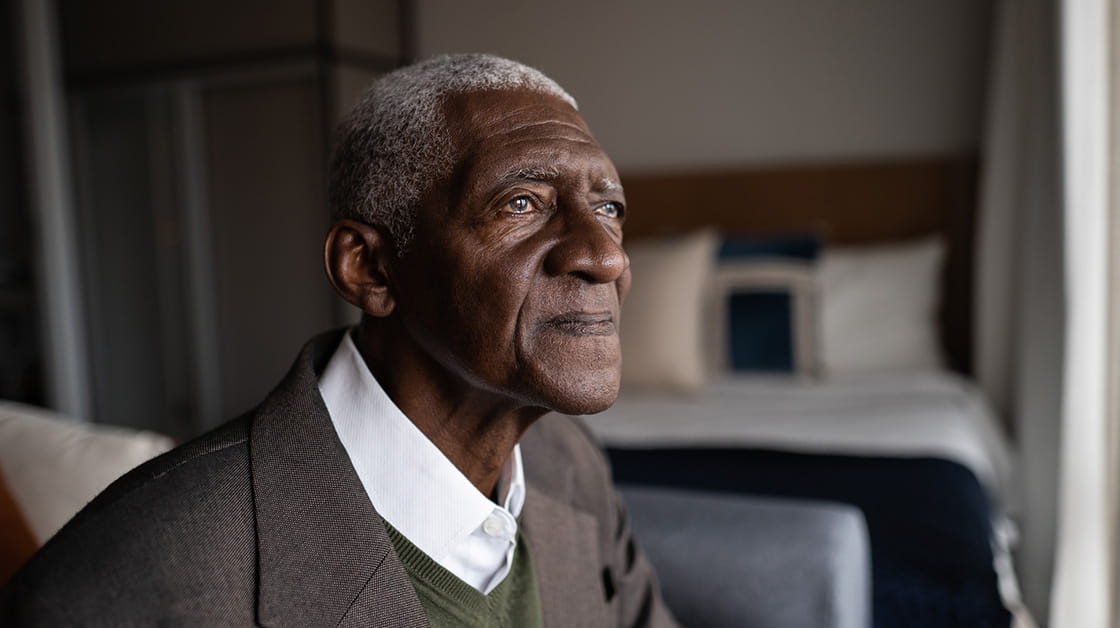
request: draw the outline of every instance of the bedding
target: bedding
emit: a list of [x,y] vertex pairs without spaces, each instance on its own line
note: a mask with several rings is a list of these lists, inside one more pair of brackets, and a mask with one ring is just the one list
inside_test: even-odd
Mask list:
[[628,246],[633,280],[629,297],[624,304],[621,331],[624,350],[623,385],[629,389],[665,389],[694,393],[703,389],[705,371],[760,372],[826,376],[865,373],[938,370],[944,365],[937,325],[945,245],[938,237],[880,245],[824,247],[815,234],[721,238],[710,228],[689,234],[642,240]]
[[1008,626],[1010,619],[1005,606],[1013,604],[1015,587],[1011,572],[995,565],[1007,563],[1006,514],[1017,506],[1011,479],[1012,459],[984,398],[967,379],[944,372],[838,376],[824,380],[727,374],[715,377],[703,398],[684,399],[663,394],[624,394],[611,410],[586,419],[589,426],[607,446],[619,483],[834,500],[858,506],[866,517],[871,537],[875,626]]
[[627,352],[622,371],[622,385],[632,390],[647,389],[669,390],[679,393],[695,392],[704,386],[706,372],[702,338],[704,303],[719,240],[715,231],[702,230],[688,235],[647,240],[627,246],[632,272],[632,285],[623,305],[620,339]]
[[1010,482],[1012,459],[990,407],[977,387],[965,378],[948,372],[922,373],[864,374],[818,380],[792,377],[727,374],[714,375],[702,397],[683,397],[667,393],[622,394],[612,409],[585,419],[594,433],[609,446],[650,448],[654,447],[715,446],[764,447],[811,453],[847,453],[857,455],[897,455],[939,457],[963,464],[979,477],[991,499],[1013,509],[1016,498]]
[[858,372],[882,372],[896,370],[936,370],[944,364],[936,323],[941,303],[940,293],[944,246],[940,238],[930,237],[916,241],[856,247],[830,247],[825,249],[819,260],[817,284],[820,362],[824,373],[831,375]]
[[715,316],[710,326],[711,333],[709,354],[715,357],[714,369],[742,372],[811,373],[816,368],[815,321],[813,314],[814,266],[820,247],[820,239],[811,234],[745,238],[727,238],[720,245],[708,308]]

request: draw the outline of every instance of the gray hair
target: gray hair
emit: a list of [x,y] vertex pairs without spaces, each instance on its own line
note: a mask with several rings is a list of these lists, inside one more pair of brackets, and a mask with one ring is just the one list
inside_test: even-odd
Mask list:
[[454,152],[446,122],[443,105],[449,97],[473,91],[528,89],[553,95],[578,108],[576,101],[556,83],[537,70],[514,61],[487,54],[457,54],[440,56],[398,69],[374,82],[337,129],[329,176],[329,198],[332,214],[336,220],[346,218],[385,228],[396,242],[398,254],[404,254],[412,237],[417,206],[432,184],[449,176],[453,167]]

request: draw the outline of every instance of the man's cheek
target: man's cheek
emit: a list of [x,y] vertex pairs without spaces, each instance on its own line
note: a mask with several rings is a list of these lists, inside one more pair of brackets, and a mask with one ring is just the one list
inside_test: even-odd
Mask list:
[[616,286],[618,297],[620,307],[629,291],[631,285],[632,279],[631,271],[628,267],[616,281]]

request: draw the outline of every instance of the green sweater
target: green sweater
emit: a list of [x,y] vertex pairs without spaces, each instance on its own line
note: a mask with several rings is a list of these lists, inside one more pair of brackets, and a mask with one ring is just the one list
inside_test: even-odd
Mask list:
[[540,600],[531,557],[522,533],[518,530],[514,564],[504,580],[488,594],[484,594],[458,578],[414,545],[398,531],[386,522],[386,527],[392,542],[408,573],[432,628],[539,628],[542,624]]

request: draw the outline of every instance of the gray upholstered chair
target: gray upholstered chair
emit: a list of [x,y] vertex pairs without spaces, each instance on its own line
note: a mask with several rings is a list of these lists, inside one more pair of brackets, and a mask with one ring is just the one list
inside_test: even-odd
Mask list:
[[657,569],[667,603],[685,627],[706,628],[865,628],[871,625],[871,584],[869,544],[866,524],[860,511],[852,506],[834,503],[623,486],[622,492],[632,518],[634,534]]

